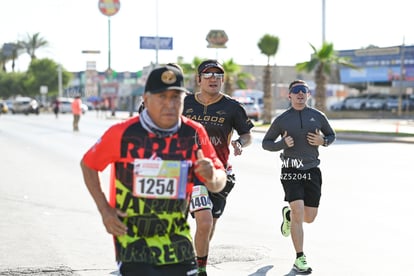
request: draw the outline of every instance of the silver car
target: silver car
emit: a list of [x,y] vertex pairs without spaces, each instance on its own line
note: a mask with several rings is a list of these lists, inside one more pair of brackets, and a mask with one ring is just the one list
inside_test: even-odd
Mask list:
[[27,115],[31,113],[38,115],[39,113],[39,108],[40,108],[39,104],[35,99],[28,97],[18,97],[12,102],[11,113],[14,114],[21,113]]

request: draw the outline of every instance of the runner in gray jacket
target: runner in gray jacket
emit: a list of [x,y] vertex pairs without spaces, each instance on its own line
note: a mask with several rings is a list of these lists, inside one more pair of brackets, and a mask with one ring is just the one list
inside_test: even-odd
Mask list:
[[335,139],[335,132],[330,125],[325,114],[306,105],[310,93],[308,85],[303,80],[295,80],[289,86],[289,98],[292,106],[274,120],[264,137],[262,143],[263,149],[270,151],[278,151],[283,150],[281,154],[282,165],[280,179],[285,192],[285,201],[289,202],[289,207],[285,206],[282,211],[283,221],[281,228],[282,234],[287,237],[291,235],[296,254],[294,269],[300,272],[309,272],[313,271],[308,265],[303,250],[304,235],[303,230],[303,222],[312,223],[317,215],[321,194],[322,176],[319,167],[320,162],[318,147],[330,145]]

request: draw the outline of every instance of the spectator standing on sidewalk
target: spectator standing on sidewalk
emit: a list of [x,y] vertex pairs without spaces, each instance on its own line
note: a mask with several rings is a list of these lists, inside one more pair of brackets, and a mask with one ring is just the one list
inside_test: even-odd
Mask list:
[[303,222],[311,223],[316,219],[321,196],[322,175],[319,167],[320,161],[318,147],[322,146],[326,147],[335,141],[336,135],[324,113],[308,106],[307,102],[311,92],[306,82],[302,80],[295,80],[289,84],[289,98],[292,106],[275,119],[262,140],[262,148],[269,151],[283,151],[280,155],[282,163],[280,179],[284,189],[285,195],[284,200],[288,202],[290,206],[282,208],[283,222],[280,229],[284,237],[291,236],[296,255],[294,269],[299,272],[310,273],[312,270],[307,262],[303,247],[304,239]]
[[[227,180],[226,187],[219,193],[208,192],[202,183],[198,183],[199,185],[194,186],[193,191],[190,208],[191,215],[196,218],[196,230],[194,239],[198,266],[199,271],[198,275],[203,276],[207,275],[206,269],[209,250],[209,244],[213,236],[216,223],[224,211],[226,204],[227,197],[235,184],[235,176],[229,163],[230,146],[232,147],[235,156],[241,155],[244,147],[251,145],[252,138],[250,130],[254,127],[252,121],[248,118],[245,110],[239,102],[227,95],[221,92],[224,81],[224,67],[216,60],[205,60],[198,67],[198,79],[200,91],[194,94],[187,95],[184,101],[184,115],[189,118],[199,122],[204,126],[221,162],[224,164],[227,171]],[[234,131],[236,131],[238,135],[237,139],[231,141]]]
[[79,131],[79,124],[80,118],[82,114],[82,101],[80,95],[76,95],[71,105],[72,112],[73,116],[73,131]]
[[[109,128],[92,148],[88,150],[81,161],[81,165],[85,183],[96,204],[107,232],[113,235],[118,266],[122,276],[148,275],[155,276],[197,276],[197,268],[190,228],[187,218],[190,198],[194,181],[198,179],[205,182],[208,189],[214,192],[222,191],[226,181],[226,174],[224,168],[208,138],[206,131],[202,125],[183,116],[183,103],[186,91],[181,71],[174,66],[163,66],[153,70],[148,77],[144,95],[145,109],[138,115],[115,125]],[[106,168],[109,164],[113,164],[115,180],[111,184],[112,197],[107,200],[101,186],[98,173]]]

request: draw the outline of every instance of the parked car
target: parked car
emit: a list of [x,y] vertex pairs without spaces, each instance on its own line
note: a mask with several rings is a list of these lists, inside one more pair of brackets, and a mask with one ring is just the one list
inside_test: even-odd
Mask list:
[[264,98],[264,92],[259,90],[249,89],[238,89],[232,92],[233,97],[238,98],[250,98],[255,102],[253,103],[257,104],[260,108],[262,111],[264,107],[263,96]]
[[256,103],[255,104],[255,100],[249,97],[240,97],[238,98],[234,98],[237,100],[241,103],[242,103],[246,111],[247,115],[249,118],[254,120],[257,121],[260,119],[262,114],[260,106]]
[[2,100],[0,100],[0,114],[8,113],[8,106],[6,102]]
[[366,104],[368,100],[373,98],[378,97],[379,93],[373,93],[371,94],[364,94],[356,96],[351,96],[346,98],[345,105],[345,109],[348,110],[365,110],[366,108]]
[[365,101],[365,109],[368,110],[384,110],[386,106],[387,101],[389,100],[391,96],[386,94],[379,94],[369,98]]
[[[397,110],[399,106],[399,96],[397,95],[390,95],[388,99],[385,104],[384,109],[389,110]],[[408,110],[406,109],[413,110],[414,110],[414,96],[412,95],[403,95],[401,104],[402,110]]]
[[330,106],[330,110],[334,111],[338,111],[346,109],[345,108],[345,100],[342,100],[334,103]]
[[340,101],[333,103],[330,107],[331,110],[336,111],[351,109],[353,109],[353,106],[357,104],[354,104],[359,101],[359,100],[358,96],[349,96],[344,99]]
[[31,113],[38,115],[39,113],[39,107],[40,109],[39,103],[35,99],[28,97],[18,97],[12,102],[12,106],[10,111],[14,114],[21,113],[27,115]]
[[[62,97],[58,99],[60,104],[59,105],[59,112],[62,113],[72,113],[72,109],[71,105],[74,99],[72,98],[68,98]],[[89,109],[87,105],[83,103],[82,104],[82,113],[85,114],[88,109]]]
[[13,100],[9,99],[5,101],[6,104],[8,108],[8,111],[11,112],[13,105]]

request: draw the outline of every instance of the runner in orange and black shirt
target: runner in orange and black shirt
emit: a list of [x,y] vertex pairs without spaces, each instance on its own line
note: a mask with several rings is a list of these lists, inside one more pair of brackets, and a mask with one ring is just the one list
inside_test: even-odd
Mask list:
[[[218,158],[212,145],[208,142],[200,144],[199,141],[208,141],[208,136],[202,125],[182,116],[183,102],[186,90],[183,86],[183,75],[176,67],[164,66],[153,70],[148,77],[144,97],[146,109],[138,116],[112,126],[103,135],[85,154],[81,162],[85,183],[97,206],[107,231],[114,236],[116,256],[121,276],[136,275],[166,275],[173,276],[198,275],[190,229],[187,219],[189,199],[195,179],[201,179],[211,191],[218,192],[225,186],[226,176],[223,165]],[[98,172],[103,171],[109,164],[113,164],[114,183],[111,189],[109,203],[102,190]]]

